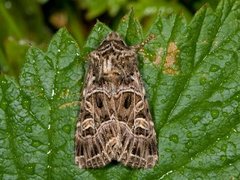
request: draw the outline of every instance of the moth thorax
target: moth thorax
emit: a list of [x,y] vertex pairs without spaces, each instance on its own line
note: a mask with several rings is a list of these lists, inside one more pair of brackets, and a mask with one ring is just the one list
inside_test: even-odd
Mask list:
[[103,73],[106,74],[110,73],[112,70],[112,59],[105,59],[103,62]]

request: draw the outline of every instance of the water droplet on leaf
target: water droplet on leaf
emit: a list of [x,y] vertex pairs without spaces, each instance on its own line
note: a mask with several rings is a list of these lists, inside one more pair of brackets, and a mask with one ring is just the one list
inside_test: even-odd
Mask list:
[[179,140],[178,135],[174,134],[170,136],[169,139],[171,141],[175,143],[178,143]]
[[176,156],[175,154],[172,154],[171,157],[173,160],[177,157]]
[[192,132],[188,131],[190,132],[187,132],[187,137],[190,138],[192,137]]
[[222,60],[224,57],[221,55],[219,55],[218,58]]
[[166,99],[162,99],[161,101],[162,103],[166,103]]
[[237,133],[237,131],[234,127],[232,130],[236,133]]
[[223,112],[222,114],[225,118],[226,116],[227,118],[228,114],[227,112]]
[[196,180],[202,180],[204,179],[200,176],[196,177]]
[[190,96],[189,94],[185,96],[189,99],[191,99],[191,95]]
[[197,123],[200,119],[200,117],[199,116],[195,116],[192,118],[192,122],[195,124],[197,124]]
[[221,150],[225,152],[227,148],[227,144],[223,144],[221,147]]
[[0,104],[2,109],[6,109],[8,107],[8,103],[4,101]]
[[49,150],[47,153],[48,156],[52,151],[53,150]]
[[34,174],[35,172],[35,164],[31,163],[33,164],[29,164],[24,167],[26,168],[24,168],[28,175],[29,174]]
[[32,127],[31,126],[27,126],[25,129],[25,132],[31,133],[32,131]]
[[240,100],[240,92],[239,92],[235,95],[234,99],[238,101]]
[[52,91],[51,96],[53,97],[55,94],[55,90],[53,88]]
[[219,116],[219,111],[215,109],[216,110],[212,110],[211,113],[212,118],[215,119]]
[[226,155],[223,155],[220,157],[221,161],[225,161],[227,159]]
[[172,152],[172,149],[168,148],[163,149],[167,152]]
[[193,141],[191,140],[189,140],[186,144],[187,149],[191,148],[193,144]]
[[22,103],[22,104],[25,109],[29,109],[30,104],[29,100],[24,100]]
[[200,84],[202,85],[206,84],[207,80],[205,77],[201,77],[199,81]]
[[34,147],[38,147],[42,144],[38,141],[33,141],[31,145]]
[[19,122],[23,122],[25,119],[26,118],[19,118]]
[[64,132],[69,133],[71,132],[71,127],[69,125],[65,125],[64,127],[63,125],[63,130]]
[[3,84],[7,84],[7,82],[4,78],[1,82]]
[[101,31],[101,29],[103,28],[99,27],[98,26],[97,31]]
[[213,65],[215,64],[211,65],[210,70],[211,72],[215,72],[219,70],[221,68],[217,65]]

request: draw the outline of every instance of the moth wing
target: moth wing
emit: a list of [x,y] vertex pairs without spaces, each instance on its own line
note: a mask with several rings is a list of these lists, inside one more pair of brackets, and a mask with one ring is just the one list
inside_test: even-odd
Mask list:
[[111,136],[113,136],[114,132],[110,130],[114,128],[110,121],[109,111],[106,107],[111,106],[111,97],[104,88],[95,83],[93,79],[93,68],[89,68],[85,82],[85,85],[82,96],[83,98],[81,102],[81,109],[79,115],[75,137],[75,160],[76,164],[78,164],[80,168],[95,168],[102,167],[109,163],[112,159],[111,150],[110,153],[108,148],[107,150],[106,144]]
[[77,125],[75,150],[76,152],[75,160],[78,165],[83,168],[92,168],[105,166],[112,160],[117,160],[128,166],[140,168],[149,168],[154,166],[158,158],[156,136],[152,120],[147,102],[145,98],[145,92],[136,63],[138,58],[135,50],[127,46],[117,33],[110,33],[102,43],[97,50],[92,52],[90,56],[91,64],[85,82],[85,86],[83,92],[83,99],[81,102],[81,110]]
[[[125,165],[130,166],[136,168],[149,168],[153,167],[156,163],[158,158],[157,147],[156,134],[154,128],[147,101],[144,95],[144,91],[143,86],[139,86],[139,89],[133,89],[129,88],[129,92],[125,91],[120,92],[119,98],[115,100],[119,110],[118,119],[120,124],[121,130],[121,140],[122,146],[118,156],[118,161],[122,162]],[[140,76],[137,76],[138,81],[141,82]],[[134,87],[138,87],[136,84]]]
[[80,116],[77,125],[75,150],[76,152],[75,160],[78,165],[82,168],[90,168],[103,167],[111,161],[113,157],[113,152],[108,148],[107,144],[112,136],[113,138],[116,131],[114,131],[116,124],[110,121],[109,113],[107,108],[111,102],[111,101],[107,94],[96,87],[94,91],[87,96],[82,100]]

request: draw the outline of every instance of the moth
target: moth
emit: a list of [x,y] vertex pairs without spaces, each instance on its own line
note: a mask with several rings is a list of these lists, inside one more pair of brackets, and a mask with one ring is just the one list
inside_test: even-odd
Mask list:
[[145,93],[145,91],[137,65],[137,48],[128,46],[116,32],[111,32],[102,42],[98,48],[89,54],[89,65],[85,80],[82,96],[80,112],[78,118],[75,137],[75,162],[81,168],[97,168],[102,167],[114,160],[122,163],[127,166],[135,168],[149,168],[153,167],[158,159],[156,136],[153,123]]

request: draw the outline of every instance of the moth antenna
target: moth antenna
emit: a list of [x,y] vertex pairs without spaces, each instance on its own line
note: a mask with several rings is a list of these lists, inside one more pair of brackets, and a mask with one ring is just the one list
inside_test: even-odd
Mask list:
[[143,51],[145,45],[154,39],[155,39],[155,35],[153,34],[149,34],[151,35],[148,35],[146,39],[142,42],[139,44],[132,46],[131,47],[133,50],[134,48],[136,52]]

